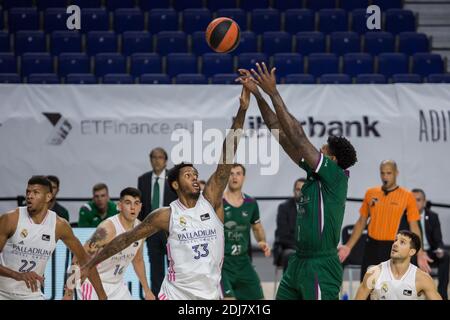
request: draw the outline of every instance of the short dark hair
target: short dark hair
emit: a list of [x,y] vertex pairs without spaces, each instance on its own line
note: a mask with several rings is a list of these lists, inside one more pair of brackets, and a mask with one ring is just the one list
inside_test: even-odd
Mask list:
[[178,181],[179,175],[180,172],[182,168],[187,167],[193,167],[193,164],[189,163],[181,162],[181,163],[176,165],[171,169],[168,172],[167,178],[168,180],[169,187],[170,187],[172,191],[176,193],[176,190],[172,187],[172,183],[176,181]]
[[108,193],[108,188],[106,184],[104,183],[98,183],[94,185],[92,191],[94,193],[100,190],[106,189]]
[[410,238],[410,246],[411,248],[416,250],[416,253],[414,254],[417,254],[421,247],[421,241],[418,235],[408,230],[402,230],[397,233],[399,234],[406,237]]
[[232,168],[241,167],[243,171],[243,174],[245,177],[246,173],[246,169],[242,164],[238,163],[234,163],[232,166]]
[[419,188],[415,188],[411,190],[413,193],[421,193],[423,195],[424,199],[426,199],[426,195],[424,191],[422,191],[424,190]]
[[47,179],[56,184],[56,185],[58,189],[60,185],[60,181],[58,177],[54,175],[49,175],[48,174]]
[[327,142],[331,153],[335,156],[337,160],[337,164],[344,170],[352,166],[357,162],[357,158],[356,151],[351,143],[345,137],[341,136],[329,136]]
[[150,158],[154,157],[153,156],[153,153],[156,151],[160,151],[164,154],[165,158],[165,160],[168,160],[168,155],[166,151],[161,147],[157,147],[153,149],[152,149],[149,154]]
[[141,192],[139,189],[132,187],[128,187],[124,189],[120,192],[120,200],[122,200],[125,196],[129,195],[130,196],[139,198],[141,201],[142,197]]
[[28,181],[28,185],[40,185],[46,187],[51,194],[52,190],[53,192],[51,183],[50,181],[46,176],[42,175],[33,175]]

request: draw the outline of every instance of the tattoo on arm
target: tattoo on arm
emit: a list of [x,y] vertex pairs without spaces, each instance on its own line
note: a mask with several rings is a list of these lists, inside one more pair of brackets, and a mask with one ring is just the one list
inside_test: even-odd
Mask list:
[[101,227],[97,229],[89,240],[88,243],[88,250],[89,254],[95,254],[97,251],[105,246],[104,242],[107,237],[107,230],[104,228],[102,228]]
[[240,108],[235,118],[230,132],[227,136],[223,144],[222,154],[219,163],[215,172],[208,182],[204,194],[212,203],[216,210],[220,205],[222,201],[222,196],[228,181],[232,166],[234,157],[238,146],[239,140],[243,132],[242,128],[243,128],[246,112],[246,110]]

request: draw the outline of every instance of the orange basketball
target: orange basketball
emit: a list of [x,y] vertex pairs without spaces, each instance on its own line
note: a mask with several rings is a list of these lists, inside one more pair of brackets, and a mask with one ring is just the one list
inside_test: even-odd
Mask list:
[[229,18],[224,17],[220,17],[213,20],[208,26],[206,32],[206,41],[211,48],[216,52],[225,53],[233,51],[239,43],[240,37],[240,30],[239,26],[236,22]]

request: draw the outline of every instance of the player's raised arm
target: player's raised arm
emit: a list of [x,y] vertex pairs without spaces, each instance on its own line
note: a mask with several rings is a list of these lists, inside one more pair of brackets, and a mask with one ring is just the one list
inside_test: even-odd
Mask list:
[[230,131],[224,141],[222,152],[216,171],[212,175],[205,186],[204,193],[205,198],[209,201],[216,211],[216,212],[223,223],[222,196],[228,182],[239,140],[242,134],[246,112],[249,106],[250,98],[250,92],[244,86],[240,98],[240,106],[236,116],[235,117]]
[[279,143],[292,160],[297,164],[301,161],[301,155],[300,153],[289,140],[281,127],[275,112],[273,112],[259,90],[255,82],[251,80],[251,74],[248,70],[244,69],[239,69],[240,75],[242,76],[235,80],[238,81],[252,93],[255,97],[257,101],[258,107],[266,125],[271,131],[273,134],[277,129],[277,134],[274,135],[278,140]]
[[256,64],[258,71],[251,70],[254,76],[253,80],[258,84],[265,93],[269,95],[275,108],[276,114],[282,129],[285,133],[292,144],[298,151],[301,159],[302,157],[311,168],[316,168],[320,158],[320,154],[307,137],[300,122],[299,122],[288,112],[287,108],[276,87],[276,81],[275,72],[276,68],[272,68],[270,74],[264,62],[262,66],[258,63]]
[[108,244],[116,235],[115,230],[113,225],[109,220],[105,220],[97,227],[94,233],[86,243],[85,243],[84,247],[87,252],[90,256],[94,256],[96,254]]
[[100,253],[93,258],[86,264],[82,268],[82,275],[84,276],[87,274],[88,270],[93,268],[100,263],[117,253],[126,248],[134,242],[141,239],[146,238],[150,236],[158,231],[163,230],[168,231],[170,215],[170,207],[164,207],[155,210],[146,217],[143,222],[130,231],[123,233],[116,237],[104,247]]
[[[84,264],[89,260],[89,257],[78,238],[76,238],[67,220],[61,218],[57,218],[57,222],[56,229],[57,238],[62,240],[64,243],[75,256],[82,266]],[[98,272],[96,268],[95,268],[89,272],[88,277],[94,288],[100,300],[106,300],[107,296],[102,285]]]

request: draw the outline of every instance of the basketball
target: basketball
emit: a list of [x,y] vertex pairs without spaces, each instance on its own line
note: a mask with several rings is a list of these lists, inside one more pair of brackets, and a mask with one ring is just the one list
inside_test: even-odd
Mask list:
[[221,53],[225,53],[233,51],[237,47],[239,43],[240,37],[240,29],[238,24],[233,20],[229,18],[224,17],[220,17],[213,20],[208,26],[206,32],[206,41],[211,49],[217,52]]

